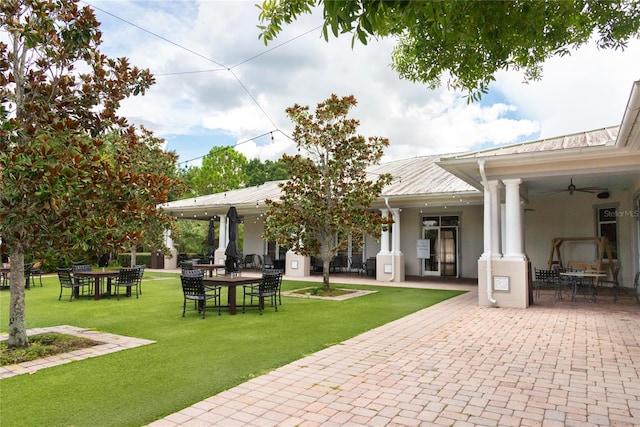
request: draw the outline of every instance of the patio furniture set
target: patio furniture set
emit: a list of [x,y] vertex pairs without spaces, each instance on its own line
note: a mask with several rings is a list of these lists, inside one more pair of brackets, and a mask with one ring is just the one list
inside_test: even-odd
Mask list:
[[[243,297],[242,308],[243,314],[248,307],[257,307],[262,316],[265,305],[265,300],[269,300],[272,306],[278,311],[278,305],[282,303],[280,293],[282,278],[282,270],[272,269],[264,269],[261,276],[243,276],[236,274],[231,274],[205,277],[204,269],[194,268],[183,269],[180,277],[184,296],[182,317],[184,317],[187,309],[187,301],[193,301],[195,310],[202,314],[204,320],[207,308],[217,308],[219,316],[223,307],[229,308],[229,315],[235,315],[237,311],[237,288],[242,285]],[[221,301],[222,287],[227,287],[227,303],[224,307]],[[253,302],[254,297],[258,300],[257,306]],[[213,301],[213,306],[208,305],[208,301]]]
[[57,273],[60,284],[60,291],[59,300],[61,299],[64,289],[70,289],[70,300],[77,299],[86,292],[89,299],[99,300],[103,297],[110,297],[114,294],[119,301],[123,289],[125,296],[130,297],[134,292],[137,299],[142,293],[142,289],[141,285],[145,267],[144,265],[136,265],[132,267],[124,267],[117,270],[107,270],[103,268],[100,270],[93,270],[91,265],[75,265],[70,268],[58,268]]

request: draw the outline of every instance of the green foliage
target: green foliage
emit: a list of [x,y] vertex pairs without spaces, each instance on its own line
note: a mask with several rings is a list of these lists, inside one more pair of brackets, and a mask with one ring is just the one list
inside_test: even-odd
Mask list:
[[[157,209],[158,205],[167,201],[172,190],[180,188],[175,173],[176,155],[161,151],[161,141],[144,129],[137,130],[116,114],[122,100],[133,95],[142,94],[155,82],[150,72],[131,66],[126,58],[110,59],[100,53],[101,33],[93,12],[89,6],[79,8],[75,0],[48,2],[32,0],[0,2],[0,27],[3,31],[0,54],[0,180],[3,184],[0,196],[0,224],[4,248],[10,255],[10,263],[21,266],[25,254],[34,254],[39,258],[58,251],[69,258],[140,244],[163,246],[161,231],[172,226],[171,215]],[[11,288],[10,345],[25,346],[27,342],[24,332],[24,289],[16,285]]]
[[265,43],[272,41],[282,29],[282,25],[291,23],[302,14],[310,14],[316,5],[322,5],[324,22],[323,34],[327,40],[330,32],[336,37],[344,33],[351,33],[354,40],[366,44],[370,37],[398,37],[398,42],[392,55],[392,65],[402,78],[426,83],[431,87],[439,87],[444,76],[449,87],[468,92],[471,100],[477,100],[485,93],[498,71],[510,69],[523,70],[526,79],[541,79],[543,62],[553,56],[563,56],[594,38],[600,49],[623,49],[630,39],[640,36],[640,2],[636,0],[601,1],[597,0],[557,1],[411,1],[397,0],[379,1],[361,0],[339,1],[311,0],[265,0],[260,7],[261,37]]
[[202,254],[207,252],[208,245],[206,240],[208,229],[208,224],[206,221],[188,220],[182,220],[177,221],[176,233],[172,237],[174,241],[174,245],[178,252],[179,253],[193,253]]
[[271,181],[284,180],[289,178],[287,168],[283,161],[280,159],[274,162],[267,159],[263,164],[258,158],[254,158],[247,163],[244,170],[247,177],[246,186],[256,186]]
[[282,246],[291,248],[298,254],[321,257],[324,263],[324,289],[329,289],[329,260],[341,249],[346,248],[349,236],[353,236],[356,248],[362,243],[358,239],[364,234],[379,236],[383,225],[387,223],[386,219],[369,210],[371,205],[392,178],[387,174],[377,176],[375,181],[368,179],[366,168],[379,162],[388,143],[387,138],[377,137],[366,138],[355,134],[359,121],[347,117],[349,110],[358,103],[352,95],[340,98],[333,94],[328,100],[318,104],[314,114],[309,113],[309,108],[296,105],[287,109],[287,114],[296,125],[293,136],[298,146],[307,155],[283,156],[283,160],[290,172],[290,179],[280,185],[283,191],[279,201],[266,200],[265,240],[274,240]]
[[218,146],[211,149],[207,155],[202,159],[202,166],[198,167],[192,167],[187,174],[189,187],[193,196],[213,194],[244,187],[246,183],[247,179],[246,175],[244,171],[247,164],[247,160],[245,156],[230,146]]

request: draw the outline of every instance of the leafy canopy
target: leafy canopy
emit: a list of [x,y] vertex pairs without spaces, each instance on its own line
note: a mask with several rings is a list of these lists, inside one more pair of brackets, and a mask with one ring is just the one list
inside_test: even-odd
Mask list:
[[553,56],[563,56],[594,38],[598,47],[604,49],[623,49],[630,39],[640,36],[640,4],[639,0],[513,1],[488,1],[478,0],[456,1],[357,0],[340,1],[332,0],[264,0],[260,8],[260,36],[266,44],[274,39],[285,24],[289,24],[303,14],[310,14],[315,6],[322,7],[324,23],[323,33],[326,40],[331,32],[335,38],[344,33],[353,33],[353,40],[366,44],[371,37],[396,37],[398,41],[392,55],[392,66],[402,78],[425,83],[432,88],[439,87],[444,79],[450,88],[470,93],[470,100],[479,100],[499,70],[515,69],[524,71],[526,79],[540,79],[544,61]]
[[[265,240],[276,240],[279,245],[290,248],[298,254],[322,258],[324,263],[324,288],[329,289],[329,261],[339,250],[347,247],[349,235],[357,239],[364,234],[379,236],[383,225],[388,222],[369,208],[392,178],[389,174],[378,175],[374,179],[366,173],[370,165],[379,163],[384,149],[389,143],[388,139],[380,137],[366,137],[355,134],[360,121],[348,117],[349,110],[358,103],[352,95],[340,98],[334,94],[330,98],[318,104],[313,115],[307,106],[294,105],[285,111],[295,124],[293,138],[304,155],[283,156],[283,162],[288,166],[290,179],[280,185],[282,192],[279,201],[266,200]],[[358,246],[362,243],[355,240],[354,245]]]
[[26,346],[23,265],[25,253],[57,252],[69,256],[76,252],[91,250],[102,253],[105,249],[125,247],[146,240],[161,244],[162,229],[171,227],[173,219],[166,213],[159,211],[156,206],[167,201],[170,193],[180,182],[174,178],[176,154],[163,152],[160,147],[161,142],[145,129],[137,130],[116,114],[121,101],[127,97],[144,93],[154,82],[150,72],[131,66],[126,58],[111,59],[100,53],[101,31],[90,7],[79,8],[76,0],[59,0],[52,2],[33,0],[0,1],[0,157],[0,226],[3,250],[10,252],[11,272],[11,291],[9,317],[9,346]]

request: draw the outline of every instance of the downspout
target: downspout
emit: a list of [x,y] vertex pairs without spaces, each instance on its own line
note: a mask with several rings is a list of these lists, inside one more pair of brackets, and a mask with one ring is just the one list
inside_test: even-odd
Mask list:
[[[393,245],[393,241],[392,240],[391,254],[392,260],[391,258],[392,264],[392,271],[391,276],[389,280],[391,282],[393,282],[395,277],[395,258]],[[389,211],[392,216],[392,220],[394,215],[392,209],[389,204],[388,197],[385,197],[385,204],[389,210]]]
[[[492,288],[491,284],[492,280],[492,265],[491,228],[491,217],[489,220],[485,220],[485,226],[489,228],[487,235],[489,237],[488,242],[485,243],[488,250],[486,264],[486,281],[487,287],[486,289],[488,301],[494,306],[497,302],[492,295]],[[478,164],[484,190],[485,204],[488,199],[491,203],[490,196],[489,186],[484,167],[485,163],[485,159],[479,159]]]

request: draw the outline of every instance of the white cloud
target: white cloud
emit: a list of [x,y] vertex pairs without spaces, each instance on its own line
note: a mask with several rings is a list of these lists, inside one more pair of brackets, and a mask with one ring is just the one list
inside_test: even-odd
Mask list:
[[[266,47],[258,37],[258,10],[252,1],[214,1],[144,2],[103,0],[94,2],[97,6],[158,35],[153,35],[98,11],[97,16],[104,24],[105,52],[111,56],[128,56],[136,66],[151,68],[158,81],[146,96],[125,101],[120,112],[133,122],[145,125],[161,137],[171,135],[172,140],[209,129],[212,134],[226,134],[243,143],[236,148],[248,157],[274,160],[284,152],[295,152],[294,143],[277,131],[272,139],[247,140],[276,129],[291,135],[292,125],[285,113],[286,108],[296,103],[313,108],[333,92],[340,96],[353,94],[359,102],[351,114],[360,120],[359,133],[368,136],[383,136],[391,139],[385,158],[392,159],[466,150],[488,145],[509,143],[532,137],[560,135],[619,123],[632,81],[638,79],[639,43],[633,43],[626,52],[597,52],[591,45],[570,57],[552,59],[546,66],[543,81],[524,85],[518,72],[500,73],[491,93],[500,102],[469,104],[461,96],[443,89],[431,91],[424,86],[401,80],[389,66],[393,40],[383,40],[364,46],[358,44],[352,49],[350,36],[325,41],[318,30],[294,39],[322,23],[318,16],[308,16],[285,28],[279,38]],[[198,148],[203,156],[217,143],[213,136],[210,143],[196,147],[179,146],[191,156]],[[214,71],[172,75],[168,73],[205,70]]]

